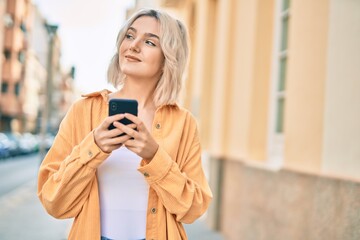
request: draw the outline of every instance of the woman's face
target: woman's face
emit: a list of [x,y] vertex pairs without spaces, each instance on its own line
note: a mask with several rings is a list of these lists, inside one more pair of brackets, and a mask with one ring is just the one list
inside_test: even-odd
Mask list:
[[130,77],[147,78],[153,78],[157,80],[159,79],[162,72],[164,57],[160,44],[160,38],[159,40],[160,33],[159,29],[160,27],[158,22],[155,18],[147,16],[142,16],[133,22],[127,31],[125,37],[120,46],[119,53],[119,58],[120,68],[123,73]]

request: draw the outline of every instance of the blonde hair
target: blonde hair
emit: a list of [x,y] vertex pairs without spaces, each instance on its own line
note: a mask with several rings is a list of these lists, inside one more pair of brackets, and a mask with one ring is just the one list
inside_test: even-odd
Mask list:
[[182,82],[186,76],[189,54],[189,40],[187,30],[185,26],[180,20],[176,19],[165,12],[160,10],[148,9],[141,9],[132,16],[127,21],[118,33],[116,44],[116,52],[112,58],[107,71],[108,82],[116,88],[124,86],[125,74],[121,70],[119,64],[119,49],[121,44],[125,37],[127,31],[135,20],[143,16],[147,16],[154,17],[159,22],[160,28],[160,44],[164,57],[164,61],[163,72],[156,86],[154,93],[154,102],[156,106],[158,106],[176,103],[180,94],[182,86]]

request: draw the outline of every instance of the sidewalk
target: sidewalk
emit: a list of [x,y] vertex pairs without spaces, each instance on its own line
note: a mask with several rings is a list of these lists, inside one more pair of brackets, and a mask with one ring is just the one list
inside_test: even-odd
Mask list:
[[[63,240],[67,239],[67,234],[70,228],[72,220],[57,220],[47,214],[41,205],[36,195],[36,186],[35,180],[24,185],[0,199],[0,239],[5,240],[21,239],[34,240]],[[184,226],[188,234],[189,240],[224,240],[221,235],[208,229],[203,221],[199,220],[193,224]]]
[[188,236],[189,240],[225,240],[225,239],[221,234],[214,231],[210,230],[207,226],[202,220],[199,220],[194,223],[189,225],[184,225],[185,228]]
[[36,192],[35,180],[24,185],[0,199],[0,204],[1,208],[0,213],[0,239],[7,240],[19,239],[36,240],[63,240],[67,239],[66,234],[70,225],[70,220],[57,220],[47,214],[41,205],[37,197]]

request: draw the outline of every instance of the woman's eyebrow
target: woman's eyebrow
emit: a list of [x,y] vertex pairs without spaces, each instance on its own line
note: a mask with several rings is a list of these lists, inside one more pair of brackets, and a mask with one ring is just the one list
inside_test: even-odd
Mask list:
[[159,36],[158,36],[155,34],[149,33],[145,33],[146,36],[156,38],[159,40]]
[[[159,36],[155,35],[157,34],[149,33],[145,33],[145,36],[150,37],[151,37],[155,38],[160,39]],[[130,26],[128,30],[130,30],[136,33],[137,33],[137,30],[135,28],[131,27]]]
[[135,29],[136,28],[130,27],[129,26],[128,31],[131,30],[135,32],[136,34],[137,30]]

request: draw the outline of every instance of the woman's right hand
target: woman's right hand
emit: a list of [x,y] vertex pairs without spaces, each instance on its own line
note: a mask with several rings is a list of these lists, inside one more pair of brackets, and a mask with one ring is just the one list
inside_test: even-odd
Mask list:
[[[110,116],[104,119],[104,120],[98,127],[94,129],[94,138],[95,142],[100,149],[104,152],[106,153],[110,153],[114,150],[122,146],[122,144],[131,138],[129,135],[118,136],[123,133],[119,128],[115,128],[111,130],[108,129],[111,124],[116,121],[118,121],[124,118],[124,114],[118,114],[116,115]],[[131,124],[127,125],[127,126],[134,129],[136,128],[136,124]]]

